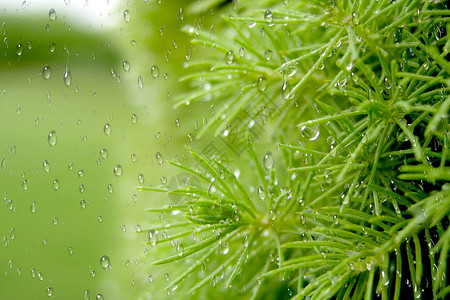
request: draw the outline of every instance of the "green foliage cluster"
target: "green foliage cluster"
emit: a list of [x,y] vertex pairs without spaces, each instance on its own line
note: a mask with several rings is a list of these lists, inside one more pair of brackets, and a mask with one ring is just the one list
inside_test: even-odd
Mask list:
[[[447,35],[450,12],[444,3],[414,0],[298,1],[268,1],[234,1],[230,4],[214,1],[195,2],[190,8],[194,14],[223,4],[228,9],[223,16],[224,28],[203,30],[198,26],[187,26],[183,29],[190,36],[193,47],[210,49],[208,58],[187,61],[190,73],[181,79],[191,83],[192,89],[178,98],[177,106],[210,101],[218,107],[214,118],[206,123],[202,131],[224,136],[237,117],[243,120],[249,132],[256,118],[262,119],[268,135],[256,138],[249,133],[246,158],[241,158],[236,166],[229,166],[218,157],[209,157],[190,150],[198,165],[169,162],[197,179],[174,189],[140,188],[184,196],[184,200],[153,211],[174,214],[176,220],[148,229],[149,244],[174,243],[178,252],[153,264],[179,263],[182,269],[166,287],[171,294],[188,292],[195,298],[223,295],[256,299],[323,299],[327,298],[348,299],[398,299],[405,297],[443,299],[450,294],[447,275],[449,246],[450,181],[449,64],[450,42]],[[276,153],[265,152],[263,138],[279,145]],[[248,114],[249,106],[262,108],[255,114]]]

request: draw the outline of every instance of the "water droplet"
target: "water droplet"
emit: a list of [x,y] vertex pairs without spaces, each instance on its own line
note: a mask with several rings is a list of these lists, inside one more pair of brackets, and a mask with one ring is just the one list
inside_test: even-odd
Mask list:
[[27,191],[28,189],[28,180],[26,179],[24,179],[22,183],[22,187],[23,191]]
[[143,184],[145,179],[144,180],[144,176],[141,172],[139,175],[138,173],[138,182],[139,184]]
[[53,182],[53,186],[54,190],[58,190],[60,187],[60,183],[58,179],[54,179]]
[[131,122],[132,124],[136,124],[138,119],[136,114],[132,114],[131,118]]
[[49,172],[51,168],[50,169],[50,165],[47,160],[44,160],[43,163],[43,170],[48,173]]
[[52,222],[54,226],[57,226],[59,224],[59,220],[56,216],[55,218],[53,218]]
[[264,18],[265,22],[271,25],[273,25],[273,15],[271,11],[272,10],[266,10],[266,12],[264,14]]
[[245,48],[244,47],[240,47],[239,52],[239,57],[243,58],[245,55]]
[[69,87],[71,84],[72,79],[70,70],[66,68],[63,76],[63,81],[66,86]]
[[16,153],[16,146],[14,145],[12,145],[10,150],[11,152],[11,154],[15,155]]
[[80,200],[80,205],[82,209],[85,209],[86,207],[86,201],[83,199]]
[[157,161],[158,165],[162,165],[164,161],[163,158],[162,154],[159,152],[157,152],[155,156]]
[[51,287],[47,287],[46,290],[46,294],[48,297],[52,297],[53,295],[53,288]]
[[57,142],[57,138],[56,133],[53,129],[48,135],[48,140],[47,140],[49,145],[53,147],[54,146],[55,146]]
[[50,9],[49,13],[49,17],[50,21],[55,21],[57,19],[57,15],[55,9],[51,8],[53,9]]
[[156,244],[158,240],[157,231],[153,229],[149,231],[148,238],[148,242],[150,245],[154,245]]
[[46,64],[43,68],[42,74],[44,79],[50,79],[52,71],[51,67],[47,65]]
[[264,54],[264,56],[267,61],[271,60],[271,59],[273,55],[273,54],[272,50],[266,50]]
[[277,216],[277,212],[273,209],[272,208],[269,212],[269,219],[273,221],[276,220]]
[[6,161],[6,156],[3,156],[0,161],[0,168],[3,170],[5,170],[6,166],[5,159]]
[[106,270],[107,269],[111,269],[110,258],[108,256],[104,255],[102,256],[101,256],[100,260],[100,264],[102,268]]
[[84,184],[80,184],[79,189],[80,193],[83,194],[84,194],[85,190]]
[[137,160],[137,158],[136,154],[132,153],[131,156],[131,160],[134,164]]
[[130,63],[126,60],[124,61],[122,62],[124,63],[122,63],[124,71],[129,72],[130,70]]
[[113,185],[112,184],[108,184],[107,189],[110,194],[114,193],[113,192]]
[[158,77],[160,72],[158,66],[154,65],[151,68],[151,74],[153,78],[157,78]]
[[127,8],[124,12],[123,17],[124,17],[124,21],[127,23],[129,23],[131,20],[131,14],[129,10]]
[[50,43],[49,46],[49,50],[52,54],[55,50],[56,48],[56,46],[54,43]]
[[167,178],[164,176],[163,175],[160,179],[161,182],[164,186],[167,182]]
[[121,165],[119,164],[115,166],[113,170],[113,171],[115,175],[116,176],[118,177],[122,175],[123,171],[123,169]]
[[170,281],[170,275],[167,273],[165,273],[164,276],[165,281],[168,282]]
[[266,198],[266,194],[264,188],[261,186],[259,186],[258,189],[258,197],[260,200],[264,200]]
[[107,149],[103,148],[100,150],[100,156],[102,159],[106,159],[108,156],[108,154]]
[[257,86],[258,90],[263,91],[265,91],[267,87],[267,79],[263,76],[259,76],[258,80],[257,81]]
[[263,160],[263,164],[265,168],[270,169],[272,168],[274,163],[273,156],[272,152],[268,151],[264,156]]
[[302,126],[300,129],[302,137],[311,141],[313,141],[317,139],[319,137],[320,133],[319,125],[317,124],[315,124],[311,126]]
[[106,123],[103,128],[104,134],[106,135],[110,135],[111,133],[111,127],[109,123]]
[[226,64],[230,65],[231,64],[234,62],[234,52],[231,50],[227,52],[225,56],[225,60]]
[[144,86],[143,80],[141,76],[141,75],[138,75],[138,86],[141,90]]
[[18,44],[16,47],[16,54],[19,56],[21,56],[23,52],[23,49],[22,44]]
[[100,293],[99,292],[96,296],[96,300],[103,300],[104,299],[102,294]]
[[30,207],[30,211],[31,213],[35,213],[36,209],[36,204],[34,200]]
[[291,93],[291,89],[290,84],[285,78],[283,81],[281,93],[283,99],[286,100],[292,99],[294,95],[290,94]]
[[78,173],[79,178],[85,177],[84,176],[84,170],[79,170]]
[[325,172],[324,176],[324,180],[327,184],[331,184],[333,181],[333,177],[331,173],[327,172]]

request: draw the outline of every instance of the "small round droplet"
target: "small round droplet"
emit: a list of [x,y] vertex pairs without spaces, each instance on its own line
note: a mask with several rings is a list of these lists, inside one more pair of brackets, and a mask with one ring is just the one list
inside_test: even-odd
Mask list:
[[263,91],[265,91],[267,87],[268,83],[267,84],[267,79],[263,76],[259,76],[258,80],[257,81],[257,86],[258,90]]
[[52,297],[53,295],[53,288],[51,287],[47,287],[46,290],[46,294],[48,297]]
[[163,175],[160,179],[161,182],[164,186],[167,182],[167,178],[164,176]]
[[69,255],[73,255],[74,253],[74,251],[72,247],[70,246],[69,245],[68,250]]
[[141,75],[138,75],[138,86],[141,90],[144,86],[144,83],[142,78]]
[[111,127],[109,123],[106,123],[103,128],[104,134],[106,135],[110,135],[111,133]]
[[273,156],[272,152],[268,151],[264,156],[263,160],[263,164],[265,168],[270,169],[272,168],[274,163]]
[[28,180],[26,179],[24,179],[22,183],[22,187],[23,191],[27,191],[28,189]]
[[30,211],[31,213],[35,213],[36,211],[36,203],[37,202],[33,201],[30,207]]
[[145,180],[144,177],[144,175],[142,174],[138,174],[138,182],[139,184],[143,184]]
[[53,9],[50,9],[49,13],[49,17],[50,21],[55,21],[57,19],[57,15],[55,9],[51,8]]
[[114,174],[114,175],[118,177],[122,175],[123,171],[123,169],[121,165],[119,164],[115,166],[113,170]]
[[16,47],[16,54],[19,56],[21,56],[23,52],[23,49],[22,44],[19,43]]
[[50,170],[51,169],[50,166],[49,162],[46,160],[44,160],[43,163],[43,170],[48,173]]
[[137,158],[136,154],[132,153],[131,156],[131,160],[134,164],[137,160]]
[[110,194],[114,193],[113,192],[113,185],[112,184],[108,184],[107,189]]
[[60,183],[58,179],[54,179],[53,182],[53,186],[54,190],[58,190],[60,187]]
[[151,68],[151,74],[153,78],[157,78],[158,77],[160,72],[158,66],[154,65]]
[[272,10],[266,10],[265,14],[264,15],[264,19],[266,23],[271,24],[272,24],[273,20],[273,15],[271,11]]
[[159,152],[157,152],[155,156],[157,161],[158,165],[162,165],[163,163],[163,157],[161,153]]
[[52,70],[50,66],[46,65],[43,68],[42,74],[44,79],[48,80],[49,79],[50,79],[52,72]]
[[169,282],[170,280],[170,275],[167,273],[165,273],[164,276],[166,282]]
[[100,150],[100,156],[102,159],[106,159],[108,157],[108,153],[107,149],[103,148]]
[[48,136],[48,139],[47,140],[49,145],[53,147],[54,146],[55,146],[57,142],[57,138],[56,133],[53,129],[52,132],[51,130]]
[[273,54],[272,50],[266,50],[264,54],[264,56],[267,61],[271,60],[271,59],[273,55]]
[[239,52],[239,57],[243,58],[245,55],[245,48],[244,47],[240,47]]
[[85,209],[86,207],[86,201],[83,199],[80,200],[80,205],[82,209]]
[[136,124],[138,119],[136,114],[132,114],[131,118],[131,122],[132,124]]
[[102,268],[106,270],[107,269],[111,269],[110,258],[108,256],[104,255],[102,256],[101,256],[100,260],[100,264]]
[[319,125],[315,124],[316,125],[308,126],[302,126],[300,129],[302,137],[311,141],[313,141],[317,139],[319,137],[320,133]]
[[52,222],[54,226],[57,226],[59,224],[59,220],[56,216],[55,218],[53,218]]
[[84,170],[79,170],[78,173],[79,178],[83,178],[84,176]]
[[70,70],[66,69],[63,76],[63,80],[64,84],[68,87],[71,85],[72,79]]
[[258,197],[260,200],[264,200],[266,198],[266,194],[264,188],[261,186],[259,186],[258,189]]
[[226,64],[230,65],[231,64],[234,62],[234,52],[231,50],[227,52],[225,56],[225,60]]
[[54,43],[50,43],[49,46],[49,50],[52,54],[55,50],[56,48],[56,46]]
[[124,61],[122,62],[124,63],[122,63],[124,71],[129,72],[130,70],[130,63],[126,60]]
[[131,20],[131,14],[129,10],[127,8],[124,12],[123,17],[124,17],[124,21],[127,23],[129,23]]

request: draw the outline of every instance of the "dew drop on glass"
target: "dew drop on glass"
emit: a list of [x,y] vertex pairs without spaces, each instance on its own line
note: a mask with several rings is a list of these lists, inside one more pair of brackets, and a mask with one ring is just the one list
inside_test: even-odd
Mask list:
[[111,127],[109,123],[106,123],[103,128],[104,134],[106,135],[110,135],[111,133]]
[[266,169],[271,169],[273,167],[274,161],[272,152],[268,151],[264,156],[263,160],[263,164]]
[[121,165],[119,164],[115,166],[113,170],[114,175],[118,177],[122,175],[123,171],[123,169]]
[[46,290],[46,294],[48,297],[52,297],[53,295],[53,288],[51,287],[47,287]]
[[302,137],[311,141],[312,141],[316,140],[319,136],[320,134],[319,125],[315,124],[316,125],[306,126],[306,125],[301,127],[300,129]]
[[66,69],[63,76],[63,80],[64,84],[68,87],[71,85],[72,79],[70,70]]
[[130,70],[130,63],[126,60],[124,61],[122,62],[124,63],[122,63],[124,71],[129,72]]
[[132,114],[131,118],[131,122],[132,124],[136,124],[138,119],[136,114]]
[[227,52],[225,56],[225,61],[227,65],[228,63],[228,65],[233,63],[234,61],[234,52],[231,50]]
[[267,79],[263,76],[259,76],[258,80],[257,81],[257,86],[258,90],[263,91],[265,91],[267,87]]
[[266,12],[264,14],[264,19],[266,23],[271,24],[273,20],[273,15],[271,11],[272,10],[266,10]]
[[50,9],[49,13],[49,17],[50,21],[55,21],[57,19],[57,15],[55,9],[51,8],[53,9]]
[[26,179],[24,179],[22,183],[22,187],[23,191],[27,191],[28,189],[28,180]]
[[123,17],[124,17],[124,21],[127,23],[129,23],[131,20],[131,14],[129,10],[127,8],[124,12]]
[[111,269],[110,258],[108,256],[104,255],[102,256],[101,256],[100,260],[100,264],[102,268],[106,270],[107,269]]
[[100,150],[100,156],[102,159],[106,159],[108,157],[108,153],[107,149],[103,148]]
[[50,165],[48,161],[46,160],[44,160],[43,163],[43,170],[48,173],[50,170]]
[[157,152],[155,156],[158,164],[161,165],[163,164],[163,157],[161,153],[159,152]]
[[50,79],[52,72],[52,70],[50,66],[46,65],[43,68],[42,74],[44,79]]
[[141,90],[144,86],[143,80],[141,76],[141,75],[138,75],[138,86]]
[[160,72],[158,66],[154,65],[151,68],[151,74],[153,78],[157,78],[158,77]]
[[55,131],[53,130],[48,134],[48,138],[47,140],[49,145],[53,147],[54,146],[56,145],[57,141],[57,136]]
[[60,183],[58,179],[54,179],[53,182],[53,186],[54,190],[58,190],[60,187]]

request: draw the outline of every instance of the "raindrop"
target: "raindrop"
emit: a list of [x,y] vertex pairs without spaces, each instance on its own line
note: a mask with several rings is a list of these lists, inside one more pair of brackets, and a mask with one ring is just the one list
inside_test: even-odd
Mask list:
[[245,48],[244,47],[240,47],[239,52],[239,57],[243,58],[245,55]]
[[313,141],[317,139],[319,137],[320,133],[319,125],[315,124],[316,125],[308,126],[302,126],[300,129],[302,137],[311,141]]
[[122,175],[123,171],[123,169],[121,165],[119,164],[115,166],[113,170],[114,174],[114,175],[118,177]]
[[84,170],[79,170],[78,173],[79,178],[85,177],[84,176]]
[[56,48],[56,46],[54,43],[50,43],[49,46],[49,50],[52,54],[55,50]]
[[264,13],[264,18],[265,22],[270,24],[273,25],[272,20],[273,22],[273,15],[271,11],[272,10],[266,10],[265,15]]
[[261,186],[259,186],[258,189],[258,197],[260,200],[264,200],[266,198],[266,194],[264,188]]
[[169,282],[170,280],[170,275],[167,273],[165,273],[164,276],[166,282]]
[[139,184],[143,184],[145,179],[144,180],[144,175],[140,173],[139,175],[138,173],[138,182]]
[[111,269],[110,258],[108,256],[104,255],[102,256],[101,256],[100,260],[100,264],[102,268],[106,270],[107,269]]
[[51,287],[47,287],[46,290],[46,294],[48,297],[52,297],[53,295],[53,288]]
[[100,150],[100,156],[102,159],[106,159],[108,156],[108,154],[107,149],[103,148]]
[[43,68],[42,74],[44,79],[50,79],[52,71],[51,67],[47,65],[46,64]]
[[110,135],[111,133],[111,127],[109,123],[106,123],[103,128],[103,130],[105,134],[106,135]]
[[156,244],[158,240],[157,231],[153,229],[149,231],[148,235],[149,239],[148,243],[151,245],[155,245]]
[[57,19],[57,15],[55,10],[53,8],[51,9],[50,9],[49,13],[49,17],[50,21],[55,21]]
[[231,50],[227,52],[225,56],[225,60],[226,64],[230,65],[231,64],[234,62],[234,52]]
[[57,226],[59,224],[59,220],[56,216],[55,218],[53,218],[52,222],[54,226]]
[[72,79],[70,69],[69,71],[66,67],[63,77],[63,78],[64,83],[68,88],[71,84]]
[[16,54],[19,56],[21,56],[23,52],[22,44],[18,44],[16,47]]
[[157,78],[158,77],[160,72],[158,66],[154,65],[151,68],[151,74],[153,78]]
[[112,184],[108,184],[107,189],[110,194],[114,193],[113,192],[113,185]]
[[60,187],[60,183],[58,179],[54,179],[53,182],[53,186],[54,190],[58,190]]
[[50,169],[50,165],[47,160],[44,160],[43,163],[43,167],[44,171],[48,173],[49,172],[51,168]]
[[291,89],[290,84],[285,78],[283,81],[281,93],[282,97],[284,100],[288,100],[293,98],[293,95],[289,94],[291,93]]
[[265,91],[267,87],[267,79],[263,76],[259,76],[258,80],[257,81],[257,86],[258,90],[263,91]]
[[48,144],[53,147],[54,146],[55,146],[57,142],[57,138],[56,133],[53,129],[48,135]]
[[163,161],[163,157],[161,153],[159,152],[157,152],[155,156],[157,161],[158,165],[162,165],[164,160]]
[[80,205],[82,209],[85,209],[86,207],[86,201],[83,199],[80,200]]
[[327,184],[331,184],[333,182],[333,178],[332,174],[328,173],[330,172],[325,172],[324,177],[324,179]]
[[27,191],[28,189],[28,180],[26,179],[24,179],[22,183],[22,187],[23,191]]
[[36,204],[34,200],[30,207],[30,211],[31,213],[35,213],[36,209]]
[[138,119],[136,114],[132,114],[131,118],[131,122],[132,124],[136,124]]
[[130,70],[130,63],[126,60],[124,61],[122,62],[124,63],[122,63],[124,71],[129,72]]
[[143,80],[141,76],[141,75],[138,75],[138,86],[141,90],[144,86]]
[[96,300],[103,300],[104,299],[102,294],[100,293],[99,292],[96,296]]
[[273,54],[272,50],[266,50],[264,54],[264,56],[267,61],[271,60],[271,59],[273,55]]
[[82,195],[85,191],[85,188],[83,184],[80,184],[79,189],[79,190]]
[[129,23],[131,20],[131,14],[129,10],[127,8],[124,12],[123,17],[124,17],[124,21],[127,23]]
[[270,169],[272,168],[274,163],[273,156],[272,152],[268,151],[264,156],[263,160],[263,164],[265,168]]
[[136,154],[132,153],[131,156],[131,160],[134,164],[137,160],[137,158]]

